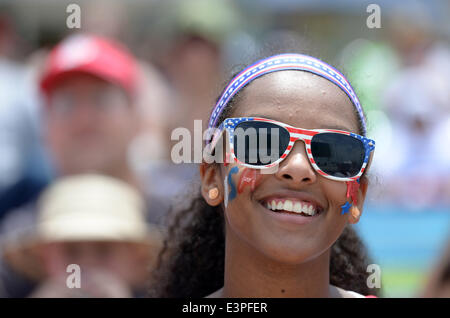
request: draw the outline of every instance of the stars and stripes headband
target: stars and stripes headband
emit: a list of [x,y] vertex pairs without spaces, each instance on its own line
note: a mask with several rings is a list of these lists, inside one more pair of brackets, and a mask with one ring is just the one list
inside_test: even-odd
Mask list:
[[209,121],[208,128],[212,128],[217,126],[217,122],[228,103],[242,88],[255,79],[268,73],[287,70],[298,70],[310,72],[320,76],[328,80],[336,85],[344,91],[350,99],[356,108],[362,123],[363,134],[366,135],[366,122],[363,111],[358,98],[347,79],[336,69],[324,62],[316,58],[307,55],[299,54],[291,54],[289,53],[276,55],[260,60],[241,71],[238,75],[233,78],[224,91],[213,110]]

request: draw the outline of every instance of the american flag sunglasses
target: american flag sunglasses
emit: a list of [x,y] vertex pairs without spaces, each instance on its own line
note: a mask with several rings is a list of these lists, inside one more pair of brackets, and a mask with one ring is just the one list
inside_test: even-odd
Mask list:
[[210,151],[214,150],[224,131],[227,131],[230,149],[229,158],[227,154],[226,163],[233,161],[247,167],[258,169],[264,169],[273,167],[279,164],[288,156],[296,141],[300,140],[304,142],[307,156],[313,168],[321,175],[329,179],[339,181],[350,181],[357,180],[363,173],[375,148],[375,141],[355,133],[333,129],[305,129],[291,126],[287,124],[270,119],[253,117],[242,117],[238,118],[226,118],[216,131],[209,146]]

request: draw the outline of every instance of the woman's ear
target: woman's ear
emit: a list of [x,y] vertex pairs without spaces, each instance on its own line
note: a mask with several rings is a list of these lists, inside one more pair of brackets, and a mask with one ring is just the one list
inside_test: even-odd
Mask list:
[[201,193],[203,197],[208,204],[212,206],[217,206],[223,202],[224,198],[224,186],[219,167],[219,165],[215,164],[202,163],[200,166],[201,188]]
[[357,204],[353,203],[353,205],[350,209],[349,219],[349,223],[354,224],[358,223],[363,211],[363,207],[368,187],[369,182],[367,178],[368,177],[364,177],[359,179],[360,183],[357,196]]

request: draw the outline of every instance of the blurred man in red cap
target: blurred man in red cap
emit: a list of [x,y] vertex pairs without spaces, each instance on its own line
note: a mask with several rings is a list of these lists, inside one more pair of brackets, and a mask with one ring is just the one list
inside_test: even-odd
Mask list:
[[121,46],[108,40],[94,36],[74,35],[61,43],[51,52],[41,82],[41,87],[46,97],[45,122],[47,139],[57,173],[65,175],[89,171],[107,174],[137,184],[129,167],[127,160],[127,147],[137,132],[136,113],[133,103],[135,95],[137,79],[137,67],[133,57]]
[[[44,135],[56,176],[67,176],[88,173],[96,173],[110,176],[124,181],[138,189],[147,201],[147,222],[155,224],[164,224],[168,203],[154,197],[142,184],[131,168],[128,161],[128,149],[132,141],[139,132],[139,115],[135,104],[139,73],[137,62],[125,48],[111,40],[92,35],[76,34],[67,38],[55,47],[50,53],[40,81],[40,86],[44,96],[43,119]],[[35,201],[14,212],[0,224],[0,241],[12,236],[19,239],[32,234],[30,230],[34,228],[36,211]],[[11,281],[12,275],[0,258],[0,288],[4,277]],[[22,297],[31,287],[17,294],[6,292],[6,296]]]

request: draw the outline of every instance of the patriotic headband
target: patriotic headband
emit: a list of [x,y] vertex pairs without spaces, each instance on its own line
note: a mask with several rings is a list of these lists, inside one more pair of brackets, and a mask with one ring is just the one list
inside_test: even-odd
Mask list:
[[347,79],[337,70],[319,59],[309,56],[301,54],[280,54],[259,61],[249,66],[232,79],[224,91],[214,108],[210,118],[208,128],[216,127],[217,122],[221,114],[232,97],[236,95],[242,88],[255,79],[268,73],[286,70],[300,70],[310,72],[320,76],[334,83],[344,91],[350,99],[356,108],[362,122],[363,130],[363,134],[366,134],[366,121],[359,100]]

